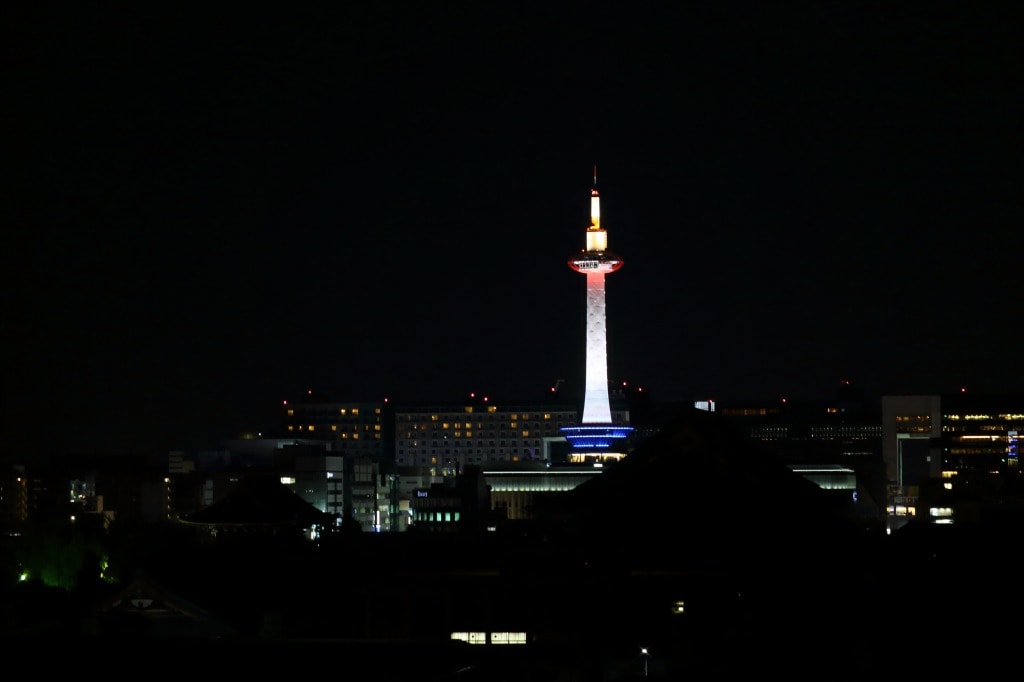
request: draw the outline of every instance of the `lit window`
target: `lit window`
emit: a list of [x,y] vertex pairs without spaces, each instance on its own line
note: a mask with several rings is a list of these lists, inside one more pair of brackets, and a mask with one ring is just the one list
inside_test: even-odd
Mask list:
[[526,644],[526,632],[492,632],[490,636],[491,643],[496,645],[513,644]]

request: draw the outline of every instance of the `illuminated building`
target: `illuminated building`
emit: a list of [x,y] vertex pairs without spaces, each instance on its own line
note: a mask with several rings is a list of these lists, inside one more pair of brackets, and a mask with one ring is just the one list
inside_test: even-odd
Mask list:
[[353,455],[367,458],[380,462],[386,462],[391,458],[385,449],[383,432],[386,421],[386,404],[381,402],[338,402],[330,401],[309,391],[303,399],[298,401],[284,401],[282,405],[284,435],[294,438],[314,440],[331,443],[331,450],[338,455]]
[[440,477],[454,475],[468,465],[490,466],[496,464],[527,462],[550,462],[555,459],[551,449],[557,449],[558,443],[565,443],[560,429],[573,423],[577,417],[577,411],[570,405],[518,404],[497,403],[474,397],[463,402],[450,404],[402,405],[395,408],[395,463],[400,467],[421,467],[430,469],[431,476]]
[[619,256],[608,250],[607,231],[600,225],[600,199],[594,167],[594,184],[591,190],[591,220],[586,232],[585,248],[568,259],[568,264],[572,269],[586,276],[586,373],[583,414],[579,424],[561,429],[571,448],[570,459],[575,462],[619,459],[625,455],[625,442],[634,429],[626,425],[613,423],[609,396],[607,358],[605,277],[620,269],[624,263]]
[[1019,443],[1024,427],[1024,393],[976,395],[962,392],[954,395],[904,396],[885,396],[882,403],[884,454],[889,485],[887,504],[889,532],[896,530],[911,520],[940,524],[975,522],[1002,515],[1020,504],[1010,502],[1024,490],[1024,473],[1019,464]]

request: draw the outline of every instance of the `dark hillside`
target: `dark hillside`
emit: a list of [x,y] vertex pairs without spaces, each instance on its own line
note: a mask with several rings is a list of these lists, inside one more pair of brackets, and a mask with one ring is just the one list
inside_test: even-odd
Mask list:
[[818,562],[845,561],[875,548],[879,540],[858,522],[852,508],[788,468],[778,458],[735,432],[713,414],[691,409],[680,413],[670,424],[600,476],[559,497],[548,500],[550,514],[583,543],[639,567],[716,571],[757,568],[788,572],[795,569],[806,570]]

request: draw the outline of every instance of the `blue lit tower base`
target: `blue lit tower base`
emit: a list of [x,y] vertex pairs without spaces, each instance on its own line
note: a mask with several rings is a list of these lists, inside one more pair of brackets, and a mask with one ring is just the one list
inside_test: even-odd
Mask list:
[[582,424],[575,426],[563,427],[561,431],[570,445],[569,462],[574,463],[616,461],[626,455],[626,442],[634,430],[631,426],[608,424]]
[[607,377],[607,359],[605,293],[605,276],[622,268],[623,260],[607,249],[607,234],[600,224],[600,206],[595,167],[594,186],[591,191],[591,223],[586,232],[586,247],[568,260],[569,267],[586,276],[587,290],[586,361],[586,383],[581,424],[561,429],[570,445],[569,461],[577,463],[620,459],[626,455],[625,441],[633,431],[632,427],[612,424]]

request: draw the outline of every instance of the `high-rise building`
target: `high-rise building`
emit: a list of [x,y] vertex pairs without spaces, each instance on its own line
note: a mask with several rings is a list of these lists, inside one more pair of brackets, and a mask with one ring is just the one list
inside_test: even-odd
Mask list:
[[583,413],[579,424],[561,429],[571,447],[570,460],[577,462],[592,460],[614,460],[625,456],[625,442],[633,431],[628,425],[612,423],[608,382],[605,277],[623,267],[623,260],[608,249],[607,231],[602,228],[600,220],[600,196],[597,187],[597,173],[595,165],[593,186],[591,190],[591,220],[585,234],[585,248],[568,259],[569,267],[586,276],[586,374]]
[[283,402],[283,435],[296,438],[329,442],[334,453],[338,455],[368,458],[384,465],[390,464],[391,455],[386,446],[385,428],[389,420],[385,415],[388,407],[385,402],[336,402],[310,392],[301,400]]
[[577,412],[568,405],[554,405],[521,403],[503,404],[474,398],[457,403],[436,403],[424,405],[404,404],[395,407],[395,464],[400,467],[428,467],[432,476],[440,478],[455,475],[468,465],[486,467],[525,462],[550,463],[556,458],[552,450],[565,443],[559,429],[576,421]]
[[1020,515],[1024,507],[1024,473],[1019,462],[1019,446],[1024,428],[1024,393],[973,394],[962,391],[956,394],[912,396],[883,396],[882,403],[884,454],[889,485],[887,504],[888,528],[893,532],[913,519],[934,524],[960,524]]

